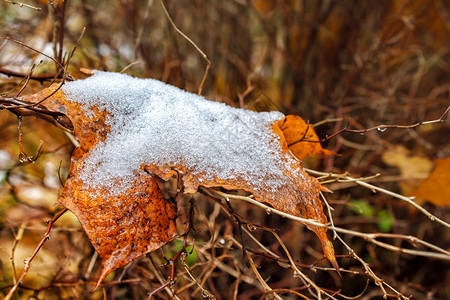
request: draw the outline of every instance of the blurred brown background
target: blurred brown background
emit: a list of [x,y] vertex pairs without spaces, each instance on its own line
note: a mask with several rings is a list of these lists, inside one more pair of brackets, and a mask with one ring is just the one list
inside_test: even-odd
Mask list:
[[[407,125],[439,118],[450,104],[450,2],[443,0],[384,1],[244,0],[171,0],[164,3],[177,27],[207,55],[212,65],[201,94],[208,98],[235,106],[258,110],[279,110],[286,114],[296,114],[313,124],[325,120],[315,128],[321,139],[348,125],[355,130],[383,124]],[[75,77],[84,77],[79,68],[121,71],[134,76],[155,78],[197,93],[207,63],[190,43],[174,30],[163,11],[159,1],[70,1],[64,2],[23,1],[33,7],[15,5],[7,1],[0,1],[0,36],[15,39],[61,61],[65,61],[85,26],[87,30],[70,61],[69,72]],[[51,206],[59,191],[58,169],[61,161],[61,174],[67,173],[72,147],[62,132],[39,119],[25,118],[23,126],[24,146],[27,153],[33,155],[42,139],[46,153],[36,163],[12,168],[17,161],[17,120],[13,114],[0,109],[0,197],[1,259],[5,271],[0,277],[0,295],[5,294],[13,281],[10,256],[16,240],[20,241],[15,260],[18,270],[43,233],[43,222],[57,209]],[[354,177],[383,174],[375,183],[385,188],[409,196],[434,169],[433,160],[450,156],[449,126],[447,122],[406,129],[375,130],[364,134],[346,133],[325,142],[324,146],[340,155],[331,157],[309,159],[303,164],[321,171],[350,172]],[[417,236],[446,249],[450,246],[448,230],[436,225],[415,210],[385,195],[375,194],[365,189],[335,184],[335,194],[327,196],[335,209],[336,224],[364,232],[383,231]],[[37,298],[102,298],[102,293],[91,294],[85,273],[93,254],[75,219],[67,217],[55,232],[56,253],[50,242],[42,252],[45,273],[35,277],[30,272],[30,281]],[[448,262],[393,253],[348,237],[347,241],[382,277],[406,295],[414,295],[416,299],[448,299],[450,294],[448,280]],[[267,226],[282,228],[295,257],[308,264],[319,258],[317,242],[311,233],[303,232],[303,227],[273,216],[253,212],[251,207],[244,205],[242,213]],[[55,62],[13,41],[0,40],[0,68],[27,74],[33,63],[37,64],[34,74],[50,74],[55,72]],[[318,283],[332,290],[342,289],[348,297],[363,292],[362,299],[380,299],[380,289],[371,283],[364,293],[366,276],[345,274],[342,281],[326,272],[313,276]],[[124,299],[145,297],[145,293],[158,287],[147,266],[136,264],[136,275],[145,283],[106,287],[110,298]],[[235,278],[217,271],[204,286],[226,299],[234,297],[226,286],[232,286]],[[299,282],[294,280],[290,270],[266,266],[270,285],[293,289]],[[14,96],[22,84],[19,77],[8,77],[4,71],[0,78],[1,95]],[[438,206],[429,199],[418,199],[426,208],[443,219],[448,214],[448,199]],[[243,284],[241,299],[261,296],[251,284]],[[346,257],[338,262],[345,268],[362,272],[361,266]],[[31,81],[22,94],[38,91],[48,84]],[[254,234],[278,251],[279,245],[264,233]],[[223,226],[237,233],[232,221],[223,216]],[[336,243],[337,254],[346,255],[347,251]],[[193,287],[184,297],[201,298],[200,294],[192,295]],[[213,203],[204,208],[206,217],[212,211]],[[34,292],[23,288],[21,295],[30,295]],[[197,263],[208,261],[205,257],[197,256]],[[385,229],[379,229],[383,220],[389,223]],[[55,256],[66,259],[65,264],[55,260]],[[17,238],[22,229],[25,236]]]

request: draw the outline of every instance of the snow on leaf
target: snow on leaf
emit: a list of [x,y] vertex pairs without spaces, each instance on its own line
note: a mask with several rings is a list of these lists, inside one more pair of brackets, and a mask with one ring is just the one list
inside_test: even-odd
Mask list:
[[[214,102],[153,79],[140,79],[117,73],[95,72],[93,77],[68,83],[44,102],[45,106],[66,114],[72,122],[75,136],[81,144],[73,153],[70,173],[58,202],[71,210],[79,219],[89,238],[102,259],[103,271],[99,282],[111,271],[148,252],[156,249],[175,237],[175,222],[176,212],[173,204],[164,200],[152,176],[157,176],[165,180],[177,175],[182,184],[184,193],[195,193],[200,186],[244,190],[253,194],[255,199],[287,213],[327,223],[319,197],[319,191],[323,189],[316,179],[308,175],[289,151],[287,142],[293,138],[280,123],[289,124],[291,129],[299,124],[299,119],[295,118],[296,122],[283,122],[284,115],[278,112],[257,112],[229,107],[222,103]],[[320,238],[325,256],[337,267],[332,245],[327,238],[325,228],[309,227]],[[25,100],[36,101],[55,90],[54,85],[40,94],[30,96]]]

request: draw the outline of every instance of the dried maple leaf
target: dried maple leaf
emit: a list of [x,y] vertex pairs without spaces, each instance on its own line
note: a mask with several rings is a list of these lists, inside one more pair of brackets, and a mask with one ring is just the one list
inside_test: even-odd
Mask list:
[[310,142],[313,141],[319,141],[318,137],[311,125],[306,123],[301,117],[293,115],[289,115],[277,122],[277,125],[281,130],[286,141],[288,147],[293,154],[300,160],[309,156],[317,154],[333,155],[334,153],[328,150],[322,148],[320,142]]
[[425,199],[438,206],[450,206],[450,157],[443,159],[438,159],[434,161],[436,165],[435,169],[431,173],[427,179],[421,183],[417,190],[413,192],[413,195],[420,198]]
[[72,154],[70,171],[62,192],[56,204],[65,206],[76,215],[92,244],[102,260],[102,273],[98,282],[102,281],[108,273],[126,264],[135,258],[159,248],[171,240],[176,236],[175,220],[177,211],[174,204],[165,201],[160,190],[153,177],[143,174],[136,174],[125,191],[120,194],[111,194],[106,188],[98,186],[94,188],[85,185],[79,175],[89,156],[91,149],[100,142],[104,142],[110,131],[110,125],[105,123],[105,112],[92,107],[88,117],[84,112],[82,105],[66,100],[65,94],[55,85],[37,94],[25,97],[29,102],[37,102],[51,94],[45,102],[46,107],[63,113],[68,116],[72,123],[76,139],[80,142],[80,146],[76,148]]
[[419,186],[423,180],[425,178],[429,176],[433,168],[433,162],[428,158],[424,156],[415,155],[408,149],[401,145],[395,145],[394,147],[383,152],[382,159],[384,163],[390,166],[397,167],[399,170],[403,179],[398,183],[403,195],[411,195]]
[[[253,194],[255,199],[284,212],[323,223],[327,223],[318,194],[323,188],[317,180],[306,173],[289,151],[288,144],[301,129],[297,128],[300,118],[289,116],[280,121],[284,116],[277,112],[260,113],[229,107],[223,104],[210,101],[155,80],[139,79],[116,73],[96,72],[94,76],[65,84],[60,90],[53,86],[36,95],[28,96],[24,100],[36,102],[51,94],[44,103],[46,107],[64,113],[72,122],[75,136],[81,145],[74,151],[69,175],[62,193],[57,203],[65,206],[77,216],[101,259],[103,268],[99,283],[111,271],[126,264],[135,258],[158,248],[174,238],[176,210],[174,204],[164,200],[151,174],[166,180],[176,175],[183,187],[182,193],[195,193],[200,186],[244,190]],[[324,253],[333,265],[337,268],[332,245],[326,235],[326,228],[309,226],[320,239]],[[316,148],[308,153],[322,153],[326,151]],[[297,148],[292,149],[298,157],[303,157]]]

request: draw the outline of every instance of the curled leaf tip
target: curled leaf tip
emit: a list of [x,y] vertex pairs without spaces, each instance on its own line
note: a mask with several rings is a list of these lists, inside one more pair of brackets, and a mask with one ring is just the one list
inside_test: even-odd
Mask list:
[[342,280],[342,276],[339,269],[340,269],[334,253],[334,248],[332,242],[328,240],[326,240],[323,244],[322,242],[323,251],[326,257],[335,269]]

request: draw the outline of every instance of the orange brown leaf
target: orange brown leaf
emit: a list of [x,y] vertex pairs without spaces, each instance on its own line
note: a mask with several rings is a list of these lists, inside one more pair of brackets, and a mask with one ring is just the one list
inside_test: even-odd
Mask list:
[[286,141],[288,147],[295,156],[300,160],[310,156],[318,154],[333,155],[334,153],[328,150],[322,148],[320,142],[310,142],[313,141],[320,141],[312,126],[304,121],[301,117],[293,115],[289,115],[277,122],[277,125],[281,130]]
[[[74,102],[67,101],[63,92],[57,89],[56,85],[37,94],[26,97],[29,102],[36,102],[52,94],[44,103],[47,108],[66,114],[72,122],[76,139],[80,142],[80,146],[75,149],[72,155],[70,171],[62,192],[56,204],[64,206],[77,216],[93,246],[101,258],[103,268],[99,283],[112,271],[126,264],[135,258],[159,248],[175,237],[176,233],[175,225],[176,211],[175,205],[164,200],[161,192],[156,183],[154,178],[145,174],[137,175],[128,189],[122,195],[113,195],[107,189],[97,190],[89,189],[78,176],[82,167],[89,156],[90,150],[99,142],[105,140],[109,132],[109,127],[105,122],[105,113],[94,108],[89,119],[83,112],[81,105]],[[93,194],[97,195],[94,202]]]
[[[175,237],[176,209],[174,203],[164,200],[153,176],[157,176],[165,181],[176,175],[185,194],[194,193],[202,186],[207,188],[220,187],[231,190],[238,189],[252,193],[255,199],[284,212],[323,223],[327,222],[318,193],[324,189],[316,178],[309,176],[303,169],[299,161],[293,158],[288,147],[289,142],[301,132],[302,120],[293,116],[285,117],[279,112],[259,113],[229,107],[180,90],[176,88],[154,80],[143,80],[116,73],[94,72],[94,76],[66,84],[60,91],[54,86],[36,95],[25,97],[27,101],[37,102],[47,95],[51,95],[44,103],[47,108],[64,113],[72,122],[75,136],[81,144],[72,154],[72,165],[63,191],[57,203],[69,208],[78,218],[102,260],[103,270],[99,283],[111,271],[148,252],[157,249]],[[308,226],[320,239],[324,253],[337,269],[332,243],[327,238],[325,227]],[[303,150],[297,147],[293,148],[297,157],[304,157],[300,151],[306,151],[308,155],[327,152],[314,142],[314,147]]]
[[417,188],[413,195],[420,198],[425,199],[438,206],[446,206],[450,207],[450,157],[443,159],[438,159],[434,161],[436,165],[435,169],[431,173],[427,179]]

